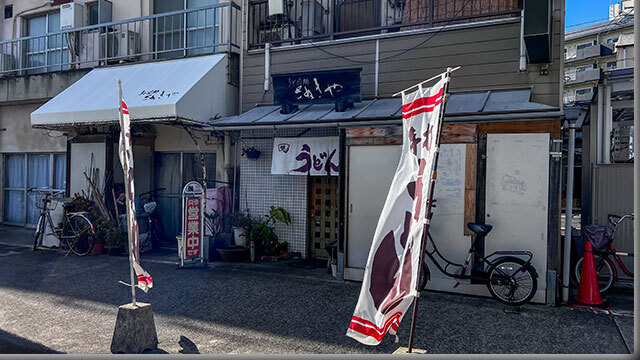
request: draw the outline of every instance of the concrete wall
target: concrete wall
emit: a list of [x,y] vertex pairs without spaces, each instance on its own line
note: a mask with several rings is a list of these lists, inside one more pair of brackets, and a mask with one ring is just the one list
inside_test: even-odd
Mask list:
[[30,121],[30,113],[39,107],[41,103],[30,103],[32,104],[12,105],[0,105],[0,129],[7,129],[0,131],[0,153],[21,152],[66,152],[66,137],[59,132],[50,132],[38,129],[32,129]]

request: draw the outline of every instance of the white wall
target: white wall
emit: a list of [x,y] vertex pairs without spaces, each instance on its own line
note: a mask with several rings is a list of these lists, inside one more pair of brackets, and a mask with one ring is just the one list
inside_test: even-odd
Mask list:
[[101,193],[103,192],[104,182],[106,154],[106,145],[103,141],[98,143],[71,143],[71,153],[70,170],[70,195],[84,191],[88,197],[87,190],[89,186],[83,174],[84,171],[91,177],[89,169],[93,155],[93,167],[98,169],[98,181],[94,184]]

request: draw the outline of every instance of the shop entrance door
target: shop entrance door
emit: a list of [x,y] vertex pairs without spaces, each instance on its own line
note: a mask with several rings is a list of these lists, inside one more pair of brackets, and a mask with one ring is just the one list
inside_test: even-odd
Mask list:
[[325,248],[328,245],[336,241],[338,236],[338,176],[313,176],[309,178],[311,183],[310,220],[310,244],[310,256],[314,258],[327,258],[328,254]]

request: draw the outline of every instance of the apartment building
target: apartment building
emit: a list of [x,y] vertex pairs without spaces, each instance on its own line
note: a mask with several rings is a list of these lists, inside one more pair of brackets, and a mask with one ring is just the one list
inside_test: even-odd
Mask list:
[[629,57],[633,55],[624,50],[628,45],[633,32],[633,1],[623,1],[610,6],[610,18],[606,21],[574,29],[566,32],[564,48],[565,63],[564,72],[564,104],[569,105],[576,103],[590,102],[593,96],[602,71],[611,70],[630,66]]
[[[223,150],[224,139],[201,129],[211,118],[238,114],[238,56],[240,40],[240,7],[233,2],[213,0],[140,0],[87,1],[83,0],[21,1],[1,0],[0,7],[5,12],[0,24],[0,151],[1,166],[0,218],[3,224],[31,226],[37,221],[36,194],[41,191],[62,190],[70,195],[90,192],[83,172],[88,174],[102,194],[108,194],[124,182],[117,154],[118,124],[118,97],[117,78],[122,80],[123,93],[133,121],[136,193],[143,193],[159,187],[167,189],[159,195],[159,208],[170,236],[179,233],[180,195],[183,185],[190,180],[203,180],[196,146],[184,128],[191,129],[198,139],[200,148],[205,154],[210,188],[226,185]],[[38,188],[29,194],[29,188]]]

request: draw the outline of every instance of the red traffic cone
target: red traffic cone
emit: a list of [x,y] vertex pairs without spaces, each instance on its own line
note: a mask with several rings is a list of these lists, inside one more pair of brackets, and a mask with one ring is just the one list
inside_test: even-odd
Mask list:
[[597,275],[593,255],[593,249],[590,241],[586,241],[585,245],[583,261],[581,271],[581,277],[577,296],[575,299],[575,303],[571,306],[582,307],[587,307],[603,309],[610,309],[601,298],[599,288]]

